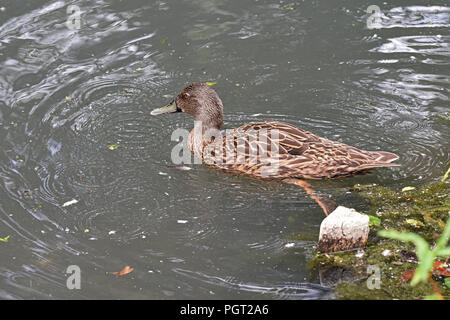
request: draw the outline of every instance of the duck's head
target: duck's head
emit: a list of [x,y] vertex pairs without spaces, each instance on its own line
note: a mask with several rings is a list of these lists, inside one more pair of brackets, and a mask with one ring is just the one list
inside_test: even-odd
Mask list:
[[221,100],[215,90],[210,86],[205,83],[195,82],[197,83],[192,83],[187,86],[168,104],[159,108],[155,109],[150,113],[153,115],[157,115],[167,113],[184,112],[189,114],[195,118],[195,120],[202,122],[203,128],[212,128],[220,130],[223,124],[223,105]]

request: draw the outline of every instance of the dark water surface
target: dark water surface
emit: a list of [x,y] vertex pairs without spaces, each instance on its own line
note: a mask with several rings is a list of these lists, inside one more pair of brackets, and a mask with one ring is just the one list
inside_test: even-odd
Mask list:
[[[409,185],[417,186],[440,178],[448,165],[450,132],[447,120],[439,118],[449,112],[450,82],[450,7],[447,1],[332,1],[267,1],[263,0],[117,1],[32,1],[0,0],[0,239],[10,235],[7,242],[0,242],[0,298],[12,299],[93,298],[149,299],[210,298],[314,299],[333,298],[333,293],[320,282],[317,271],[306,268],[317,239],[322,212],[301,189],[214,172],[200,165],[192,165],[189,172],[171,168],[172,132],[179,127],[190,129],[194,120],[182,114],[151,117],[149,110],[168,101],[190,81],[214,81],[225,106],[225,127],[230,128],[249,122],[273,119],[285,121],[325,137],[366,149],[391,151],[399,154],[402,167],[376,170],[367,176],[313,183],[315,188],[332,196],[338,203],[363,210],[364,204],[347,190],[356,183],[375,183],[397,188]],[[81,290],[67,290],[65,270],[69,265],[78,265],[82,271]],[[383,12],[381,28],[368,30],[366,8],[377,3]],[[78,5],[82,11],[80,29],[68,29],[66,8],[70,4]],[[127,265],[135,268],[131,274],[119,278],[106,272],[119,271]],[[113,143],[120,146],[113,151],[106,148]],[[62,206],[74,198],[79,203]]]

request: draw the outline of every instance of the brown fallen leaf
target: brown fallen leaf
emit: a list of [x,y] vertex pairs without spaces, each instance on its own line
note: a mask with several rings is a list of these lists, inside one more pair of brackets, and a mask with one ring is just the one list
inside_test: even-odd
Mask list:
[[402,279],[405,281],[410,282],[414,275],[415,271],[416,270],[408,270],[404,271],[401,275]]
[[121,271],[117,272],[109,272],[112,274],[116,275],[121,276],[131,273],[134,269],[132,267],[128,266],[124,267]]
[[432,273],[435,275],[439,275],[443,276],[448,277],[450,276],[450,271],[448,268],[447,264],[444,263],[439,261],[435,261],[433,265],[433,269]]

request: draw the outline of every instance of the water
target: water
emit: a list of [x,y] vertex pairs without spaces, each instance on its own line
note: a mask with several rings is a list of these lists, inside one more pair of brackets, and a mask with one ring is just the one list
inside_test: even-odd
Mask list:
[[[179,127],[190,129],[194,120],[183,114],[150,117],[150,110],[166,102],[191,81],[214,81],[225,106],[225,128],[230,128],[252,121],[275,119],[285,121],[325,137],[370,150],[383,150],[398,153],[402,167],[377,170],[366,176],[314,183],[314,187],[344,205],[364,209],[362,201],[346,191],[355,183],[376,183],[395,188],[411,185],[418,186],[440,178],[448,165],[450,133],[448,121],[438,118],[449,111],[450,83],[450,8],[445,1],[434,1],[431,8],[426,1],[377,3],[383,12],[381,29],[366,29],[366,9],[373,1],[318,2],[193,0],[189,1],[24,1],[0,0],[0,238],[10,236],[7,242],[0,242],[0,298],[13,299],[95,298],[154,299],[204,298],[323,299],[335,297],[315,271],[306,267],[313,251],[323,213],[302,189],[215,172],[198,164],[185,171],[171,167],[172,131]],[[78,265],[82,271],[81,290],[66,289],[67,266]],[[67,5],[75,4],[82,10],[80,30],[67,28]],[[120,277],[107,273],[122,270],[126,265],[134,268],[133,273]],[[106,147],[112,144],[120,145],[115,151]],[[73,198],[79,203],[64,207]]]

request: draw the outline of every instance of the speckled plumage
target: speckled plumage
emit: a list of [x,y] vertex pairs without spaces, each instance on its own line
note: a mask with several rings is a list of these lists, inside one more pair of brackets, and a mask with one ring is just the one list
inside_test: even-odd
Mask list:
[[[289,178],[308,179],[324,179],[342,177],[365,173],[369,170],[378,167],[399,166],[390,162],[395,160],[399,157],[392,153],[380,151],[366,151],[338,142],[323,138],[284,122],[252,122],[235,129],[228,142],[224,134],[222,140],[204,144],[202,152],[202,158],[209,166],[263,179],[285,179]],[[268,159],[274,151],[278,150],[278,162],[274,169],[270,170],[272,163],[258,157],[252,159],[251,154],[256,154],[255,149],[268,150]],[[246,140],[244,152],[238,152],[237,142],[240,137]],[[235,162],[225,161],[231,153],[236,160],[239,156],[246,158]],[[224,161],[217,161],[218,143],[222,146],[220,155]],[[275,140],[271,132],[276,129],[279,137]],[[270,146],[271,144],[277,146],[273,151]]]

